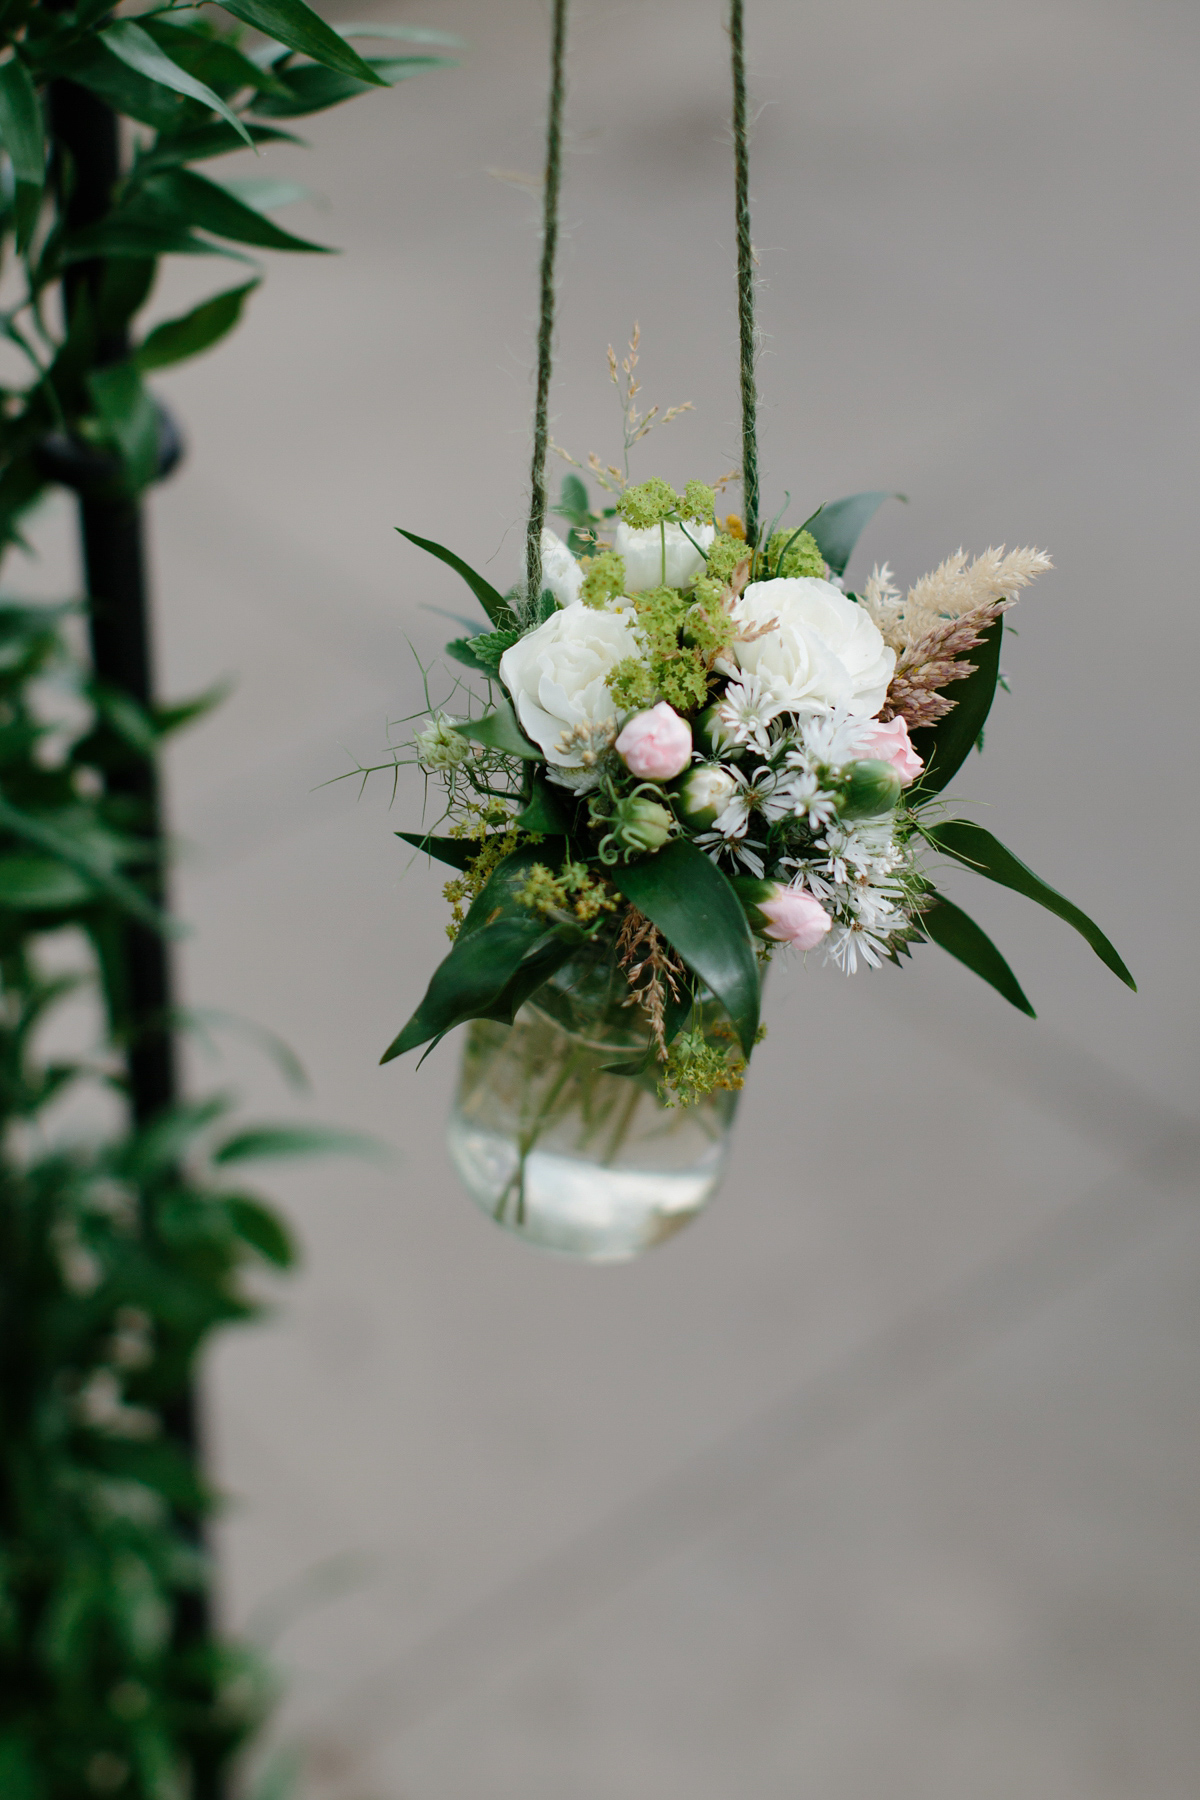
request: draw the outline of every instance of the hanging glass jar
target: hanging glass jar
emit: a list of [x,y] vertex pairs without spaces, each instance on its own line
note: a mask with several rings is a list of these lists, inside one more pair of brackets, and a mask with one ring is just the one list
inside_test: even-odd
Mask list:
[[[663,1089],[648,1022],[631,999],[628,982],[610,955],[584,954],[566,965],[521,1008],[512,1027],[480,1019],[469,1025],[459,1084],[446,1136],[452,1160],[469,1194],[495,1221],[533,1245],[595,1262],[628,1260],[670,1237],[698,1214],[719,1187],[726,1164],[737,1100],[734,1086],[718,1089],[685,1106]],[[724,1049],[729,1039],[722,1012],[710,999],[698,1000],[690,1024]]]

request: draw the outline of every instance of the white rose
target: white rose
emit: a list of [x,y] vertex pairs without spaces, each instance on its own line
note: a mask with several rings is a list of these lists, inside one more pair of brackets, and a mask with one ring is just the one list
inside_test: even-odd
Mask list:
[[541,534],[542,580],[544,588],[549,588],[561,607],[569,606],[578,600],[585,571],[563,541],[550,529],[543,527]]
[[[557,767],[581,768],[589,737],[616,723],[617,711],[605,679],[614,666],[640,648],[631,614],[596,610],[578,601],[553,614],[547,621],[508,649],[500,661],[500,678],[512,698],[523,730]],[[564,745],[564,733],[581,732],[584,738]]]
[[[805,713],[841,706],[852,716],[871,718],[882,708],[895,665],[895,653],[885,643],[871,616],[830,582],[811,577],[777,579],[749,584],[733,608],[733,617],[743,631],[774,622],[774,628],[757,637],[736,639],[729,653],[736,668],[767,683],[782,710]],[[724,660],[720,666],[729,674],[735,671]]]
[[715,526],[690,519],[685,527],[670,521],[637,530],[622,522],[617,525],[614,548],[625,560],[627,594],[662,586],[683,588],[706,566],[697,544],[706,551],[715,538]]

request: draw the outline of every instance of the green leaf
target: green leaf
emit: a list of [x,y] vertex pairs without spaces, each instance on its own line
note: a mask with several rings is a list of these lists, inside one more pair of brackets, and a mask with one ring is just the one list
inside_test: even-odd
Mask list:
[[133,70],[155,83],[208,107],[220,115],[252,148],[252,139],[239,118],[212,89],[176,64],[147,31],[131,19],[119,19],[99,33],[99,38],[108,51]]
[[545,762],[545,754],[524,735],[511,705],[505,696],[501,696],[493,708],[479,719],[459,722],[451,728],[466,739],[479,743],[492,750],[531,761]]
[[522,634],[518,629],[478,633],[468,638],[455,640],[446,646],[446,653],[454,659],[494,679],[498,677],[500,661],[506,650],[519,640]]
[[293,1267],[297,1259],[295,1246],[290,1234],[279,1217],[257,1201],[239,1196],[230,1196],[224,1200],[225,1210],[237,1234],[266,1260],[276,1267],[284,1268]]
[[539,773],[534,775],[531,799],[516,816],[516,823],[525,831],[547,835],[566,836],[570,823],[564,804],[565,794],[563,789],[551,786]]
[[930,897],[932,904],[922,911],[921,922],[928,937],[991,985],[1016,1008],[1031,1018],[1037,1016],[1007,962],[991,940],[969,916],[944,896],[934,890]]
[[[153,169],[164,169],[229,153],[243,148],[241,134],[220,123],[160,136],[151,148],[138,154],[134,174],[139,175]],[[282,129],[256,124],[244,126],[255,146],[275,142],[300,144],[304,141]]]
[[0,857],[0,908],[19,910],[58,910],[75,907],[92,899],[94,891],[91,884],[76,871],[53,859],[30,855],[9,855]]
[[133,362],[125,361],[93,370],[86,376],[86,384],[96,411],[119,450],[130,487],[139,492],[155,478],[158,460],[158,411]]
[[859,537],[881,504],[888,498],[903,500],[905,496],[880,490],[864,492],[846,497],[823,507],[808,523],[806,528],[815,539],[822,554],[835,576],[843,574]]
[[987,627],[980,644],[957,660],[972,662],[974,674],[948,684],[942,691],[956,700],[952,710],[931,726],[913,731],[912,744],[927,766],[908,797],[911,805],[919,807],[944,789],[968,757],[983,730],[997,687],[1004,621],[1000,615]]
[[498,664],[490,660],[484,660],[477,656],[472,647],[475,638],[465,637],[450,641],[445,647],[445,654],[454,660],[478,673],[494,678],[498,670]]
[[477,855],[483,846],[479,840],[467,840],[429,834],[416,834],[397,830],[395,835],[429,856],[461,871],[473,857]]
[[27,246],[36,223],[44,184],[46,155],[41,109],[36,91],[23,61],[15,56],[0,67],[0,141],[10,157],[16,189],[17,248],[22,251]]
[[969,821],[954,820],[921,829],[923,836],[939,850],[980,874],[1033,900],[1072,926],[1085,940],[1110,970],[1136,992],[1136,983],[1109,939],[1079,908],[1051,888],[985,829]]
[[465,40],[455,35],[423,27],[396,23],[367,22],[363,23],[339,24],[334,27],[342,37],[348,39],[358,37],[363,38],[400,40],[452,48],[465,47]]
[[[282,80],[288,90],[287,96],[273,92],[256,98],[252,103],[254,113],[267,117],[294,118],[325,110],[371,90],[364,81],[310,64],[286,68],[282,72]],[[391,87],[428,69],[453,66],[447,59],[427,56],[410,56],[401,58],[372,59],[370,65],[385,86]]]
[[523,963],[526,977],[536,976],[535,988],[552,972],[552,957],[562,948],[562,961],[569,952],[560,934],[533,912],[515,903],[514,891],[523,884],[532,863],[561,856],[562,844],[544,846],[528,846],[503,860],[473,903],[449,954],[436,969],[421,1004],[380,1060],[384,1064],[473,1018],[486,1017],[510,1024],[518,1006],[532,989],[520,979]]
[[53,74],[70,79],[94,93],[115,111],[159,131],[170,131],[192,118],[185,98],[130,67],[106,47],[99,34],[94,33],[46,58],[47,67]]
[[468,585],[495,628],[506,630],[516,627],[517,622],[508,601],[489,583],[454,553],[433,541],[422,538],[398,526],[397,531],[407,539],[453,569]]
[[152,905],[134,884],[114,871],[87,839],[59,828],[45,818],[38,818],[22,811],[0,797],[0,828],[58,859],[90,881],[96,891],[145,924],[165,935],[178,936],[180,927]]
[[213,346],[237,324],[246,300],[259,283],[255,280],[206,300],[186,314],[160,324],[151,331],[135,353],[134,362],[143,373],[174,364],[199,354]]
[[346,42],[342,37],[302,0],[220,0],[223,9],[278,42],[328,68],[353,77],[369,85],[383,85],[368,64]]
[[213,1151],[211,1161],[220,1166],[241,1162],[329,1154],[362,1156],[376,1160],[391,1154],[380,1141],[360,1133],[328,1127],[300,1124],[243,1129]]
[[114,227],[126,221],[179,232],[198,229],[239,242],[276,250],[330,253],[328,248],[287,232],[224,186],[189,169],[175,169],[150,175],[109,222]]
[[742,907],[730,882],[707,856],[687,839],[677,838],[656,853],[611,872],[615,885],[665,936],[672,947],[724,1006],[748,1060],[751,1054],[759,1022],[760,982],[753,941]]

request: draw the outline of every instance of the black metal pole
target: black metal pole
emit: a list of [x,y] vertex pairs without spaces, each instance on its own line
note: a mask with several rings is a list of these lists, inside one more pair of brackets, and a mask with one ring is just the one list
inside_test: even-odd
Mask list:
[[[77,490],[92,664],[98,680],[149,710],[154,702],[152,637],[142,513],[138,500],[97,489],[84,477],[72,482],[68,455],[53,472]],[[160,933],[130,921],[122,927],[119,962],[125,1024],[129,1111],[135,1124],[147,1124],[175,1101],[178,1091],[175,1045],[171,1025],[173,985],[169,946]],[[111,109],[89,91],[64,79],[50,84],[49,109],[64,221],[71,230],[95,224],[109,209],[121,169],[119,121]],[[146,839],[148,863],[142,881],[153,901],[166,909],[165,843],[158,771],[154,757],[133,754],[115,761],[106,774],[106,790],[128,802],[134,830]],[[209,1595],[202,1590],[179,1595],[176,1635],[181,1650],[206,1638],[212,1625]],[[99,261],[70,264],[63,278],[63,303],[68,322],[85,292],[94,303],[99,294],[105,266]],[[199,1425],[195,1392],[188,1388],[164,1413],[167,1434],[199,1456]],[[193,1800],[219,1800],[224,1786],[216,1759],[197,1744],[193,1772]],[[130,348],[124,328],[96,342],[96,367],[122,360]],[[164,464],[172,467],[179,454],[178,439],[168,430]],[[182,1517],[182,1525],[199,1539],[199,1521]]]

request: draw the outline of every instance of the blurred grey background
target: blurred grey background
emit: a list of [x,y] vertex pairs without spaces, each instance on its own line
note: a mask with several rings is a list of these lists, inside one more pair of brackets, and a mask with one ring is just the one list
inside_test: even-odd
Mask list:
[[[458,1052],[377,1068],[444,946],[440,881],[391,836],[419,816],[420,784],[317,785],[380,754],[451,628],[427,606],[470,611],[466,590],[392,531],[397,523],[453,545],[503,587],[517,574],[527,466],[535,270],[548,11],[540,0],[356,0],[351,12],[461,32],[462,64],[300,125],[314,150],[271,149],[255,169],[316,188],[283,222],[345,249],[335,258],[278,258],[232,342],[161,383],[190,437],[188,467],[152,504],[162,685],[174,695],[236,672],[237,693],[172,759],[188,1000],[263,1020],[296,1046],[314,1078],[307,1114],[365,1127],[399,1148],[391,1168],[323,1164],[278,1180],[307,1260],[268,1326],[231,1336],[208,1370],[211,1453],[230,1502],[219,1533],[228,1621],[271,1633],[290,1684],[279,1736],[304,1747],[304,1800],[1142,1800],[1193,1800],[1200,1749],[1200,1666],[1196,889],[1197,85],[1200,17],[1174,1],[749,0],[767,495],[794,513],[864,486],[903,490],[868,531],[851,575],[884,558],[909,582],[955,548],[1036,542],[1057,564],[1021,604],[986,748],[956,783],[975,815],[1102,922],[1142,983],[1132,997],[1065,926],[995,887],[954,884],[1009,955],[1042,1016],[1034,1025],[933,948],[902,972],[778,971],[726,1188],[701,1222],[638,1265],[594,1270],[539,1257],[487,1223],[459,1192],[440,1142]],[[578,456],[615,453],[620,421],[604,358],[641,321],[646,400],[697,408],[645,445],[634,474],[710,478],[738,460],[727,50],[720,0],[575,0],[554,432]],[[239,1083],[259,1117],[296,1108],[267,1064],[241,1051],[193,1081]],[[43,519],[41,583],[71,582],[66,503]],[[220,264],[187,264],[162,283],[161,314],[223,283]]]

